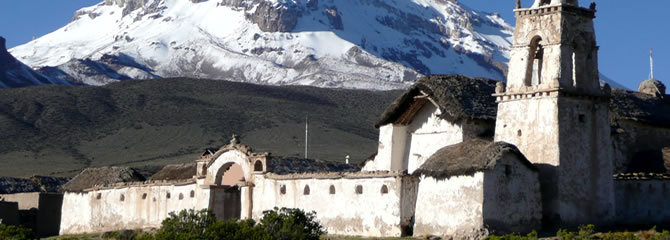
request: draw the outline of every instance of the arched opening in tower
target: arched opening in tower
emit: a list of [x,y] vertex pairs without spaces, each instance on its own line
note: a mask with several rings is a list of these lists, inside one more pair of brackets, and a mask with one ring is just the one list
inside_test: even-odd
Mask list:
[[526,74],[526,79],[524,82],[526,86],[536,86],[542,84],[542,73],[544,57],[544,48],[542,44],[542,38],[536,35],[531,42],[530,49],[530,54],[528,64],[528,70]]

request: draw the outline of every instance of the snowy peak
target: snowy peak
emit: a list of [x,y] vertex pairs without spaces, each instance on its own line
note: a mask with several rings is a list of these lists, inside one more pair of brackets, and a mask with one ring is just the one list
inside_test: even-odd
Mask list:
[[71,23],[54,32],[11,50],[18,59],[46,74],[86,84],[100,85],[119,80],[176,77],[209,78],[278,85],[292,84],[350,88],[387,89],[406,87],[424,74],[455,73],[478,77],[504,79],[513,29],[497,15],[475,11],[452,0],[366,0],[348,1],[326,0],[214,0],[207,1],[181,0],[106,0],[99,4],[77,11]]
[[12,88],[48,84],[56,84],[69,85],[72,84],[64,80],[48,77],[35,71],[19,61],[8,52],[6,48],[6,39],[0,36],[0,88]]

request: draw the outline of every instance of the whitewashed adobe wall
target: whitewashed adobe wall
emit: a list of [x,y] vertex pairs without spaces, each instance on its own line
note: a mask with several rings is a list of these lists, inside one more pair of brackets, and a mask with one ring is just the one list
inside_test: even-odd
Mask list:
[[414,117],[410,125],[406,126],[393,124],[389,124],[379,127],[380,131],[378,151],[377,155],[374,160],[366,163],[362,170],[367,171],[390,170],[407,170],[411,173],[419,167],[434,153],[443,147],[459,143],[465,140],[464,136],[470,136],[474,134],[464,134],[462,124],[454,124],[438,117],[442,112],[434,105],[429,103],[424,106]]
[[429,103],[424,106],[415,116],[412,122],[407,128],[408,132],[406,144],[406,150],[403,157],[404,167],[411,173],[418,168],[432,155],[438,150],[446,146],[456,144],[464,141],[463,135],[463,130],[460,124],[453,124],[445,120],[438,117],[442,112],[432,104]]
[[483,172],[479,172],[471,176],[455,176],[448,179],[440,180],[430,177],[421,177],[418,189],[416,209],[415,214],[414,236],[434,235],[453,236],[457,238],[483,236],[483,217],[482,217],[484,174]]
[[150,185],[130,186],[116,189],[112,188],[78,193],[71,192],[65,193],[63,203],[60,234],[74,234],[92,232],[100,232],[124,229],[134,229],[152,227],[159,228],[162,221],[167,217],[170,212],[178,212],[184,209],[203,209],[208,207],[209,201],[209,190],[198,188],[196,183],[185,185]]
[[444,179],[438,179],[427,176],[422,177],[419,186],[417,197],[414,236],[433,235],[449,236],[456,239],[469,238],[478,238],[494,232],[507,233],[511,232],[524,233],[540,229],[542,216],[542,204],[538,174],[521,163],[517,157],[507,153],[503,158],[499,160],[495,168],[491,170],[477,172],[473,175],[455,176]]
[[670,187],[670,181],[666,180],[614,180],[615,187],[616,213],[617,224],[626,225],[665,224],[670,223]]
[[[308,211],[316,211],[319,222],[326,227],[329,234],[386,237],[400,237],[403,233],[402,225],[408,225],[411,217],[414,202],[412,194],[416,186],[415,178],[409,177],[390,176],[386,177],[321,179],[312,178],[298,179],[271,179],[257,174],[255,186],[253,190],[253,218],[258,219],[262,217],[262,212],[277,207],[298,208]],[[305,186],[309,186],[309,195],[305,194]],[[382,188],[386,185],[387,193],[382,193]],[[357,193],[357,186],[362,188],[362,192]],[[330,192],[331,185],[334,189],[334,194]]]
[[542,220],[542,203],[541,190],[538,171],[531,169],[527,166],[514,154],[508,153],[498,160],[495,169],[484,172],[484,186],[483,215],[484,223],[490,232],[501,234],[504,233],[528,233],[534,230],[540,231]]

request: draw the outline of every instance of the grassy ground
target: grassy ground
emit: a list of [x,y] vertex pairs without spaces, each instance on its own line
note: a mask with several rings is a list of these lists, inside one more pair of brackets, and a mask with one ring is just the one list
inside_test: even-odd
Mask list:
[[361,161],[377,150],[377,130],[372,126],[383,110],[399,95],[399,91],[381,92],[289,86],[284,87],[264,86],[231,82],[188,79],[161,79],[163,80],[125,81],[101,87],[87,86],[43,86],[12,89],[0,89],[0,164],[13,167],[0,168],[0,176],[26,177],[34,174],[72,176],[87,167],[121,165],[154,169],[160,165],[193,161],[205,147],[220,147],[228,142],[232,134],[242,135],[242,142],[260,151],[268,151],[278,155],[302,155],[304,150],[304,120],[307,115],[310,121],[310,157],[333,161],[344,161],[345,155],[350,155],[352,162]]

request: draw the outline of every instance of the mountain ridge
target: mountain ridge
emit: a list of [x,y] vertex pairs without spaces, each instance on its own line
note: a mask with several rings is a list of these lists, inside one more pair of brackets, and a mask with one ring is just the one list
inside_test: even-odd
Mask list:
[[509,47],[512,28],[497,15],[478,12],[451,0],[411,0],[395,4],[387,0],[336,1],[330,0],[233,0],[211,1],[153,0],[106,0],[99,4],[78,10],[69,24],[54,32],[10,50],[17,57],[42,73],[89,85],[101,85],[125,79],[147,79],[159,77],[186,77],[218,79],[277,85],[310,85],[315,86],[372,89],[391,89],[404,88],[423,75],[438,73],[456,73],[500,79],[504,78],[507,58],[505,49]]

